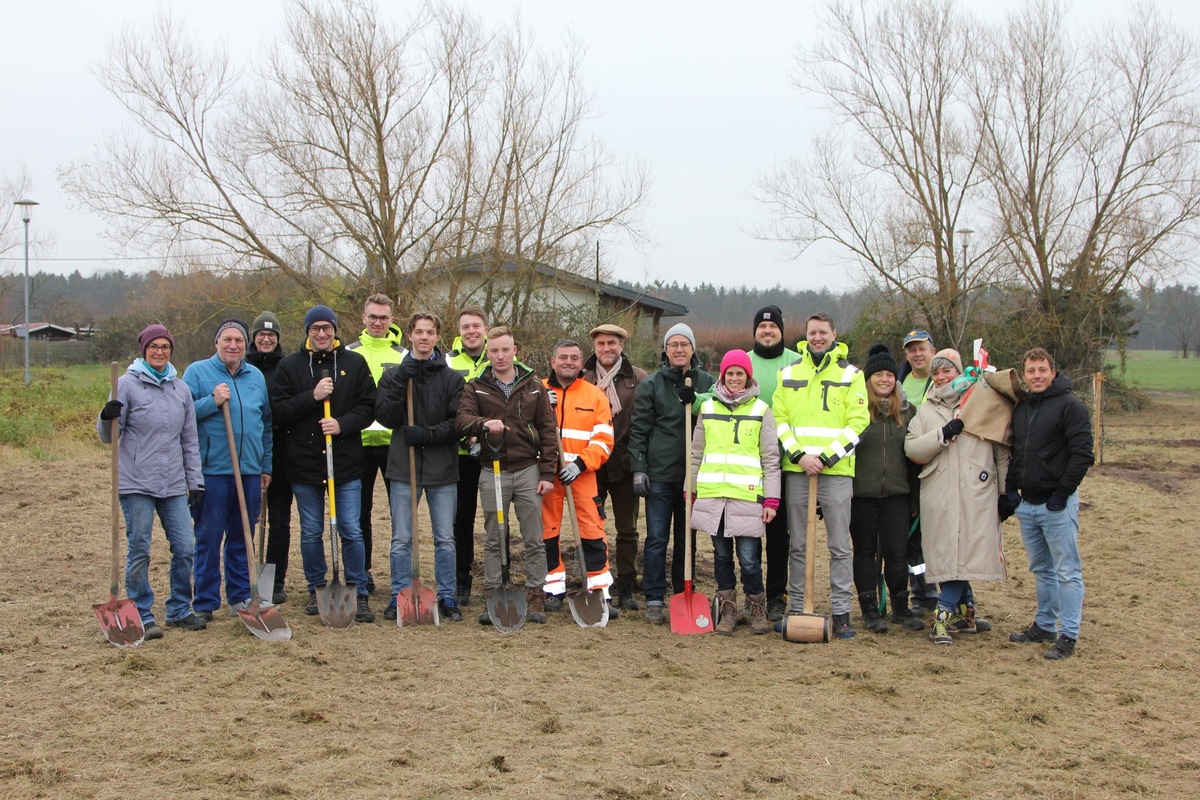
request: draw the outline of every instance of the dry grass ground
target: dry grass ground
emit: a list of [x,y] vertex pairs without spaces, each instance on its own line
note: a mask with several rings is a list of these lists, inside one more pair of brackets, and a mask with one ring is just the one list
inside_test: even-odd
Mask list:
[[[5,450],[6,486],[0,498],[0,701],[0,797],[140,798],[149,797],[660,798],[806,797],[1009,798],[1193,797],[1200,782],[1200,709],[1195,672],[1200,571],[1194,514],[1200,457],[1200,402],[1163,398],[1149,412],[1109,419],[1106,462],[1084,482],[1083,547],[1088,594],[1078,655],[1060,664],[1043,660],[1040,647],[1009,644],[1006,636],[1031,620],[1034,592],[1014,522],[1006,527],[1010,580],[976,587],[981,608],[998,630],[937,649],[923,635],[899,631],[822,645],[789,645],[776,636],[682,637],[625,617],[600,630],[582,630],[563,612],[506,638],[473,622],[401,630],[389,622],[328,630],[293,602],[281,607],[295,634],[290,644],[261,643],[223,611],[205,633],[168,632],[165,639],[123,652],[104,643],[89,606],[107,599],[108,488],[106,454],[98,447],[65,445],[58,460],[33,460],[19,451]],[[166,590],[165,543],[157,533],[151,580],[162,599]],[[299,552],[289,586],[298,598]],[[712,592],[710,562],[700,588]]]

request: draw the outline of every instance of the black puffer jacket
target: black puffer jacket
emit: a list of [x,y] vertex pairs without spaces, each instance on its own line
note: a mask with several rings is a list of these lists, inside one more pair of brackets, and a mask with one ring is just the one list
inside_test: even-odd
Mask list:
[[[455,429],[455,420],[465,382],[460,374],[450,368],[443,353],[435,348],[432,360],[416,360],[411,352],[403,358],[402,364],[412,362],[418,371],[411,381],[400,377],[400,367],[388,367],[383,373],[377,390],[375,416],[382,425],[395,429],[391,439],[386,473],[388,479],[406,484],[410,481],[409,448],[400,431],[403,426],[411,424],[427,427],[432,435],[431,444],[415,447],[417,484],[423,487],[456,484],[459,478],[457,437]],[[407,417],[407,394],[410,384],[414,387],[414,421],[410,423]]]
[[[273,388],[278,367],[285,354],[281,346],[277,344],[273,351],[261,352],[251,348],[247,349],[245,357],[246,361],[257,368],[263,373],[269,394]],[[277,421],[273,421],[273,442],[272,481],[290,480],[290,476],[287,466],[287,440],[281,434],[279,425]]]
[[318,423],[324,414],[323,403],[314,400],[313,391],[324,370],[328,370],[334,381],[334,391],[329,398],[332,417],[338,420],[341,430],[333,439],[334,473],[335,483],[361,479],[363,458],[361,431],[374,420],[375,384],[365,359],[336,341],[332,351],[314,352],[307,347],[281,360],[270,390],[272,413],[281,436],[286,439],[289,477],[294,482],[309,483],[322,482],[326,477],[325,438]]
[[1082,403],[1072,392],[1070,379],[1060,371],[1045,392],[1028,394],[1014,409],[1012,421],[1013,435],[1012,456],[1006,480],[1006,491],[1018,490],[1025,501],[1037,505],[1044,504],[1054,493],[1067,498],[1076,491],[1094,460],[1092,431],[1088,414]]

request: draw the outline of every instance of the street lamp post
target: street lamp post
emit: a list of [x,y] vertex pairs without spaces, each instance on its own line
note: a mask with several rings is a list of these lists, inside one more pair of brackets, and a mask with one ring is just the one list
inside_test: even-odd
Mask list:
[[19,207],[24,225],[24,381],[24,385],[29,386],[31,382],[30,365],[30,351],[29,346],[30,336],[29,293],[29,225],[31,218],[31,209],[39,203],[25,197],[13,203]]
[[965,228],[954,231],[963,238],[963,262],[960,269],[965,269],[967,265],[967,260],[970,237],[974,233],[974,229]]

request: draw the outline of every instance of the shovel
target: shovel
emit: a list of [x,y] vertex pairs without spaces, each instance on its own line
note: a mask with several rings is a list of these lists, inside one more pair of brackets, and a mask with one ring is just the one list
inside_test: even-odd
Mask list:
[[[573,492],[570,486],[564,485],[565,493],[571,524],[575,534],[576,546],[576,559],[581,575],[582,585],[580,590],[567,594],[567,600],[572,616],[578,625],[585,628],[596,627],[605,627],[609,618],[609,607],[601,589],[587,589],[587,571]],[[566,461],[560,432],[556,429],[556,435],[559,451],[559,465],[564,468]]]
[[266,563],[266,534],[268,522],[267,515],[267,502],[265,496],[262,501],[259,522],[259,536],[258,540],[259,548],[258,577],[257,583],[259,595],[263,605],[274,605],[273,601],[269,601],[265,598],[273,598],[275,582],[275,565]]
[[493,625],[501,634],[508,634],[518,630],[525,624],[527,613],[527,601],[523,590],[510,586],[510,573],[509,532],[505,517],[502,495],[499,456],[499,448],[492,448],[492,464],[498,527],[501,535],[502,585],[491,592],[487,601],[487,610]]
[[[286,641],[291,639],[291,631],[277,607],[269,604],[263,604],[254,575],[250,575],[251,602],[248,608],[238,610],[238,616],[254,636],[267,641]],[[237,446],[235,441],[229,408],[229,401],[221,405],[223,413],[235,486],[239,504],[248,568],[253,570],[255,563],[253,541],[244,490],[241,477]]]
[[[700,634],[712,632],[713,628],[709,601],[704,595],[693,592],[693,533],[690,522],[691,516],[691,481],[689,468],[684,486],[685,544],[684,589],[683,595],[675,595],[671,598],[670,609],[671,631],[677,634]],[[685,465],[690,463],[692,444],[691,404],[685,405]],[[685,385],[691,387],[691,378],[686,378]]]
[[[421,586],[420,579],[418,545],[418,514],[416,464],[416,447],[408,444],[410,501],[411,511],[411,542],[412,582],[409,588],[399,590],[397,597],[397,625],[430,624],[440,626],[435,593],[430,588]],[[415,424],[414,419],[412,382],[411,377],[406,392],[407,418],[408,424]]]
[[790,614],[783,619],[782,634],[784,639],[791,642],[814,643],[830,642],[832,631],[832,624],[829,616],[815,614],[812,598],[815,592],[815,564],[818,475],[809,475],[809,484],[806,545],[805,584],[803,614]]
[[[93,605],[93,610],[105,638],[112,645],[122,648],[137,646],[144,641],[144,629],[139,612],[131,598],[118,599],[120,573],[119,566],[120,549],[119,544],[119,460],[118,453],[119,419],[110,420],[111,452],[111,567],[110,598],[105,602]],[[110,399],[118,399],[118,363],[114,361],[111,365],[111,390]]]
[[[329,583],[316,589],[319,616],[326,626],[336,628],[347,628],[354,622],[357,609],[357,599],[356,584],[344,585],[340,582],[339,564],[340,538],[337,521],[332,442],[332,435],[325,434],[326,452],[332,575]],[[327,397],[324,402],[324,418],[330,419],[330,403]],[[322,372],[322,378],[328,377],[328,370]]]

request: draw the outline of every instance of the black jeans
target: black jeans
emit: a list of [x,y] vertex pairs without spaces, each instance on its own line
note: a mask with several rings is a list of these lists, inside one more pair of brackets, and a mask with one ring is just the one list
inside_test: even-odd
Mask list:
[[769,599],[787,595],[790,542],[786,496],[786,481],[781,481],[780,504],[773,519],[766,526],[765,546],[766,564],[766,594]]
[[884,579],[893,602],[899,597],[907,597],[908,566],[906,556],[908,532],[911,521],[908,494],[882,498],[868,498],[856,497],[852,499],[850,530],[853,549],[853,567],[856,590],[859,594],[878,592],[879,572],[878,560],[882,555]]
[[[373,534],[371,520],[376,474],[383,474],[388,496],[390,497],[390,481],[385,474],[388,462],[389,445],[363,446],[363,469],[361,481],[361,502],[360,525],[364,546],[364,559],[365,569],[369,571],[372,566]],[[392,537],[389,530],[388,535],[389,544]]]
[[293,495],[290,481],[281,470],[277,470],[268,487],[266,494],[266,505],[268,517],[268,532],[266,548],[266,561],[276,566],[274,585],[275,591],[282,591],[288,567],[288,559],[290,548],[290,530]]
[[460,453],[458,462],[459,474],[456,514],[454,524],[454,535],[456,550],[456,558],[457,584],[460,591],[470,586],[470,578],[474,566],[475,536],[474,526],[476,518],[478,504],[481,463],[479,459]]

